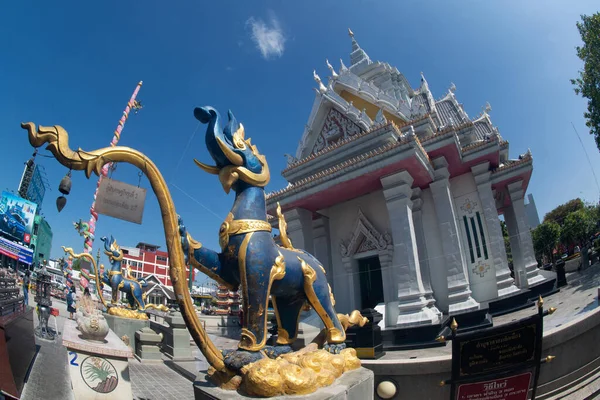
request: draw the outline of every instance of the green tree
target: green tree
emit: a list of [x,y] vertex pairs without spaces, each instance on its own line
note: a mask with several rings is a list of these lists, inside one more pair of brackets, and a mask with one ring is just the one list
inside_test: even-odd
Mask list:
[[590,16],[582,15],[581,21],[576,24],[584,46],[577,46],[576,49],[577,56],[584,62],[583,70],[579,71],[579,77],[575,79],[571,79],[571,83],[575,86],[575,93],[588,100],[587,109],[583,116],[587,119],[586,126],[590,128],[590,134],[594,135],[597,146],[600,150],[600,13],[596,13]]
[[550,261],[553,261],[553,251],[559,241],[561,229],[559,225],[552,221],[547,221],[535,228],[532,232],[532,237],[536,256],[546,255]]
[[567,216],[561,230],[561,241],[565,244],[575,244],[583,247],[588,245],[591,236],[595,233],[596,227],[596,219],[592,210],[585,208],[572,213]]
[[561,225],[563,224],[566,217],[571,213],[584,208],[585,207],[584,203],[581,199],[577,198],[556,207],[551,211],[546,214],[544,218],[544,222],[549,222],[551,221]]

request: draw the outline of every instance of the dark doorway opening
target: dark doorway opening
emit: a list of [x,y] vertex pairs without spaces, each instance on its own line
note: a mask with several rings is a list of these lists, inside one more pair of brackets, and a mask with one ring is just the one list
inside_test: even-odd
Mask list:
[[373,308],[378,304],[384,302],[383,291],[383,286],[381,268],[378,256],[358,259],[359,271],[359,276],[361,299],[361,309],[369,308]]

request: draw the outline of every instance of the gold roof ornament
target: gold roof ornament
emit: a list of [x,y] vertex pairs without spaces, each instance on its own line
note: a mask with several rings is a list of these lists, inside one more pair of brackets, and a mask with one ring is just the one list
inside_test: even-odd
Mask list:
[[349,28],[348,29],[348,33],[351,38],[354,38],[354,34],[352,30]]

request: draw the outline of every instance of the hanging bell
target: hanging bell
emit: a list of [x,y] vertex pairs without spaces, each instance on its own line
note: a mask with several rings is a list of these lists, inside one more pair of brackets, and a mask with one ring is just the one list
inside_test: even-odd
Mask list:
[[71,171],[69,171],[62,179],[59,185],[59,191],[63,194],[67,195],[70,193],[72,181],[71,183]]
[[56,201],[56,205],[59,213],[60,212],[61,212],[64,207],[65,207],[67,200],[64,196],[59,196]]

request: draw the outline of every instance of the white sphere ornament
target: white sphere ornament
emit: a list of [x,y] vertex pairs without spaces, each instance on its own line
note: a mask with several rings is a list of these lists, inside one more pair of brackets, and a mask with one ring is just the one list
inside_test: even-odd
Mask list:
[[396,394],[397,389],[396,386],[393,382],[389,381],[382,381],[377,387],[377,394],[380,398],[385,399],[389,399],[393,398]]

